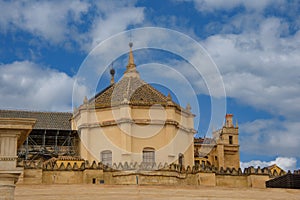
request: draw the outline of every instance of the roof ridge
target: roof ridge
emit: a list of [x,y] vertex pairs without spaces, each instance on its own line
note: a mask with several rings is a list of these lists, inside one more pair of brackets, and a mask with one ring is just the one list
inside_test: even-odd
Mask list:
[[[145,84],[148,85],[150,88],[152,90],[159,95],[160,95],[165,98],[167,98],[168,97],[161,92],[155,88],[155,87],[148,83]],[[166,99],[166,100],[167,100],[168,99]]]
[[90,102],[94,100],[99,96],[112,87],[114,87],[116,83],[112,83],[114,84],[111,84],[99,92],[95,95],[89,100]]

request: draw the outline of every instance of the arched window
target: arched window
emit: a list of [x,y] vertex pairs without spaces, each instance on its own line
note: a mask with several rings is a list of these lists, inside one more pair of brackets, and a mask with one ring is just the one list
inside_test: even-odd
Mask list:
[[143,151],[143,163],[145,163],[150,164],[155,163],[155,150],[156,149],[152,148],[146,147],[148,148],[144,148]]
[[108,150],[105,150],[101,152],[101,162],[105,165],[111,166],[112,164],[112,151]]
[[178,163],[180,166],[184,165],[184,155],[181,153],[179,153],[178,158]]

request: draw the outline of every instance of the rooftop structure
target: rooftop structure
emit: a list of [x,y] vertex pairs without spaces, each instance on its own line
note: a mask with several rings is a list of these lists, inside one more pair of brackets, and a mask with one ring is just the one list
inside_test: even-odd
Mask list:
[[32,131],[23,144],[18,149],[18,155],[19,159],[30,160],[44,160],[61,155],[77,155],[76,144],[78,140],[77,132],[71,130],[71,125],[70,120],[72,116],[72,113],[62,112],[38,112],[32,111],[10,110],[0,110],[0,118],[31,118],[36,119],[36,123],[33,127]]

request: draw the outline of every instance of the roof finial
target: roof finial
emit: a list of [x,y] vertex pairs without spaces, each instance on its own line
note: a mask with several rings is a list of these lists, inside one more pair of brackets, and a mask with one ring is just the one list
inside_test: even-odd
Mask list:
[[113,63],[112,63],[110,71],[111,77],[110,83],[111,85],[114,84],[115,80],[114,81],[115,69],[113,67]]
[[171,92],[168,92],[167,99],[167,101],[172,101],[172,97],[170,93]]
[[133,52],[132,50],[133,44],[130,40],[129,45],[130,49],[129,54],[128,64],[126,68],[126,70],[124,74],[124,77],[134,77],[139,78],[139,74],[137,70],[136,71],[136,66],[134,62]]
[[128,61],[127,70],[135,69],[136,66],[134,62],[133,52],[132,51],[133,43],[131,42],[129,42],[130,52],[129,53],[129,57]]
[[189,112],[191,112],[191,105],[188,103],[186,107],[186,110]]
[[87,96],[85,96],[83,102],[84,104],[88,104],[88,100]]
[[171,92],[168,92],[167,99],[167,105],[173,105],[172,98],[172,97],[170,93]]

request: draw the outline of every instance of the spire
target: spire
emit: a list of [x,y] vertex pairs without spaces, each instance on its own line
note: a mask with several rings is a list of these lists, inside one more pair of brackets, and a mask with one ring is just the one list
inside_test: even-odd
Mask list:
[[129,56],[127,68],[135,68],[134,60],[132,50],[133,43],[131,42],[129,42],[130,51],[129,52]]
[[134,70],[136,69],[136,64],[135,66],[134,59],[132,49],[133,44],[131,41],[129,44],[130,49],[128,62],[127,69],[127,70],[131,70],[129,71]]
[[130,49],[129,53],[128,64],[126,68],[126,70],[124,74],[127,77],[138,77],[139,79],[139,74],[136,69],[136,66],[134,62],[134,58],[132,50],[133,43],[131,41],[129,44]]

